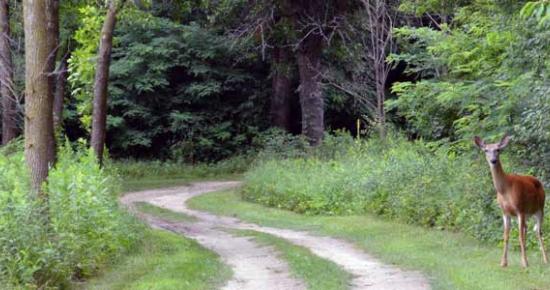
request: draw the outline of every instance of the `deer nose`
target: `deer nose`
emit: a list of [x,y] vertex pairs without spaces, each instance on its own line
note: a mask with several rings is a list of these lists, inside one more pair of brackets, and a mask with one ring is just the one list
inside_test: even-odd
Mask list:
[[492,159],[489,161],[493,164],[496,164],[497,162],[497,160],[496,159]]

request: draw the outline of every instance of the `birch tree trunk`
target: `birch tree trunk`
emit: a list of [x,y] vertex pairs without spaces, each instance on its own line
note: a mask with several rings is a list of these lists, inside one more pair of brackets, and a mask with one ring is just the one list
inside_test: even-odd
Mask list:
[[2,144],[6,144],[11,140],[17,136],[16,115],[16,101],[13,84],[13,67],[10,42],[11,36],[9,22],[9,0],[0,0],[0,94],[2,98]]
[[112,46],[113,32],[115,27],[117,8],[114,0],[110,0],[109,6],[105,20],[102,28],[96,69],[94,91],[91,140],[91,145],[101,165],[103,161],[103,154],[105,143],[106,127],[107,109],[108,87],[109,71]]
[[32,190],[37,193],[39,197],[46,201],[48,196],[40,189],[48,174],[49,168],[53,162],[52,156],[49,151],[50,143],[53,138],[53,127],[52,104],[53,99],[48,78],[48,58],[50,54],[48,43],[47,14],[46,0],[23,0],[25,43],[25,138],[25,156],[31,179]]

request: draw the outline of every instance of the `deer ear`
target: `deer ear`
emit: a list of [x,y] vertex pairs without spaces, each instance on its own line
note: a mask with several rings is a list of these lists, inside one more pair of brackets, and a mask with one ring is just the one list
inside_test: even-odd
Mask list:
[[483,149],[485,147],[485,143],[484,142],[479,136],[475,136],[474,138],[474,142],[479,148]]
[[510,140],[510,136],[506,134],[499,143],[499,148],[504,148],[508,145]]

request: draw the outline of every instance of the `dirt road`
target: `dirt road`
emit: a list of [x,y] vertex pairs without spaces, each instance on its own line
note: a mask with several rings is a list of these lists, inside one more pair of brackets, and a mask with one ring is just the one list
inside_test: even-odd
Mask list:
[[121,198],[121,202],[131,208],[134,202],[147,202],[160,207],[192,216],[197,219],[192,222],[170,222],[146,215],[140,214],[151,226],[172,231],[197,240],[200,244],[218,253],[225,263],[233,269],[234,276],[222,289],[260,289],[264,290],[287,289],[306,289],[304,282],[297,279],[290,274],[287,263],[280,259],[278,253],[272,248],[258,245],[251,239],[229,234],[227,229],[252,230],[273,235],[284,239],[294,244],[308,248],[312,253],[335,263],[353,275],[351,289],[379,289],[383,290],[398,289],[430,289],[428,280],[418,272],[404,271],[394,266],[385,264],[359,249],[349,242],[334,238],[318,236],[307,232],[259,226],[251,223],[246,223],[234,218],[217,216],[209,213],[189,209],[185,203],[188,199],[201,194],[239,186],[240,182],[198,182],[188,186],[166,189],[152,190],[130,193]]

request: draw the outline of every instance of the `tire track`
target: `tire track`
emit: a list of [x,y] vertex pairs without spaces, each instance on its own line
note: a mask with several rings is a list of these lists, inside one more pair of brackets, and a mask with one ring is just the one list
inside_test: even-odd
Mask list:
[[[421,290],[430,288],[428,280],[421,273],[414,271],[405,271],[394,266],[385,264],[346,241],[334,238],[318,236],[307,232],[261,226],[243,222],[235,218],[219,216],[204,212],[189,209],[184,202],[195,196],[214,191],[236,187],[241,183],[237,182],[202,182],[194,183],[189,186],[164,190],[155,190],[128,194],[121,201],[126,204],[138,201],[145,201],[163,208],[193,216],[199,220],[193,230],[181,233],[187,236],[197,239],[200,243],[217,252],[223,257],[228,254],[225,249],[216,248],[217,244],[224,241],[230,235],[219,228],[246,230],[253,230],[273,235],[287,240],[292,243],[307,248],[318,256],[332,261],[353,275],[351,289],[373,289],[392,290],[402,289]],[[250,284],[255,276],[255,289],[302,289],[306,286],[301,282],[288,280],[288,284],[276,286],[284,288],[268,288],[272,285],[268,277],[251,275],[246,271],[250,271],[257,266],[245,267],[232,263],[235,259],[226,258],[226,262],[234,268],[236,279],[231,281],[224,289],[244,289],[242,285]],[[288,279],[288,267],[281,266],[280,261],[273,261],[278,268],[274,271],[285,271],[284,277]],[[208,235],[199,236],[192,231],[208,229],[214,231]],[[252,251],[258,246],[242,244],[240,249],[244,252]],[[264,252],[263,255],[270,255]],[[234,237],[230,239],[238,239]]]

